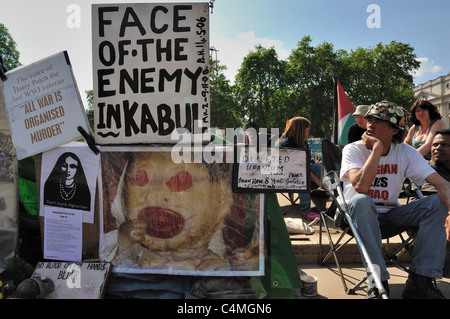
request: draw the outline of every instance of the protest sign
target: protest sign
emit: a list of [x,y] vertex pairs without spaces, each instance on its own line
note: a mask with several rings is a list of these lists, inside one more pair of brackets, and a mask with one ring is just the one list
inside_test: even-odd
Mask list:
[[100,263],[88,262],[82,263],[50,261],[38,263],[32,276],[33,278],[40,277],[48,278],[53,284],[53,288],[48,294],[41,298],[50,299],[99,299],[103,297],[106,288],[106,284],[110,274],[111,265],[107,263]]
[[90,132],[89,126],[73,73],[67,52],[64,51],[27,66],[19,68],[7,73],[8,80],[3,82],[3,88],[5,103],[18,159],[22,159],[83,137],[77,129],[80,125],[86,132]]
[[[178,129],[192,133],[204,133],[210,125],[209,68],[209,7],[207,3],[149,4],[105,4],[93,5],[92,10],[94,97],[94,107],[95,137],[97,144],[127,144],[176,143],[170,135]],[[209,139],[205,134],[203,139]]]
[[293,149],[278,149],[276,156],[256,154],[252,157],[251,153],[248,148],[240,154],[239,161],[234,165],[233,176],[233,191],[238,192],[254,192],[269,193],[292,192],[304,192],[309,193],[310,189],[310,151],[306,149],[305,150]]

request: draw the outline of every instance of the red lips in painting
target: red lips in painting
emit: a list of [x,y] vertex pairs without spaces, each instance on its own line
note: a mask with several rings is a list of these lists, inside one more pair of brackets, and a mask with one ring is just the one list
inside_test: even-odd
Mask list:
[[166,208],[156,207],[148,207],[143,209],[139,212],[138,219],[145,221],[147,226],[146,231],[148,235],[157,238],[163,239],[167,239],[172,238],[178,235],[183,229],[185,224],[185,220],[183,216],[176,212]]

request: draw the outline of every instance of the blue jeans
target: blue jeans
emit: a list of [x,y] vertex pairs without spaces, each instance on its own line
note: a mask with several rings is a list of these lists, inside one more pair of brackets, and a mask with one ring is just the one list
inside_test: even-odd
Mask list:
[[[298,193],[298,194],[300,201],[300,207],[301,211],[305,212],[309,210],[310,210],[311,205],[311,201],[310,194],[308,193]],[[310,170],[314,175],[320,179],[321,179],[321,164],[319,163],[314,163],[310,165]]]
[[381,248],[381,233],[380,229],[402,227],[419,227],[419,230],[413,252],[412,261],[409,270],[417,274],[433,278],[441,278],[446,252],[446,236],[444,226],[447,215],[447,208],[437,194],[432,195],[420,200],[411,202],[393,209],[387,213],[379,214],[376,211],[376,206],[373,201],[368,195],[362,194],[357,194],[348,201],[349,212],[373,264],[379,266],[381,280],[384,281],[389,279]]

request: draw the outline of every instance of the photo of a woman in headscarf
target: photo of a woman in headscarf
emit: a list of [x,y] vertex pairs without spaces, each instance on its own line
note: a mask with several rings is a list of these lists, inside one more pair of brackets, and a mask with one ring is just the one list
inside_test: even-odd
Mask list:
[[59,157],[44,186],[44,205],[54,206],[68,208],[78,210],[90,211],[91,207],[91,196],[83,168],[79,159],[78,156],[71,152],[66,152]]

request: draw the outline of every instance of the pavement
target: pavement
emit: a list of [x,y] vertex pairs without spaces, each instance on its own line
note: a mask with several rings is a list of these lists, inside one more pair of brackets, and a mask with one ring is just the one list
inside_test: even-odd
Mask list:
[[[354,292],[354,294],[348,294],[344,286],[333,258],[328,261],[326,265],[319,265],[319,239],[320,235],[319,224],[317,223],[312,225],[314,233],[310,235],[300,234],[291,234],[290,237],[296,261],[300,275],[307,275],[317,277],[317,287],[318,295],[314,297],[303,296],[300,291],[296,291],[296,299],[366,299],[367,284],[364,281]],[[339,251],[339,259],[347,287],[351,288],[358,283],[366,275],[364,267],[362,267],[361,258],[354,239],[352,239],[346,246],[345,250]],[[409,273],[393,264],[387,264],[391,278],[389,279],[390,299],[402,299],[402,292]],[[312,222],[301,217],[300,213],[300,209],[298,205],[292,205],[287,198],[281,194],[277,194],[278,199],[282,212],[284,212],[284,217],[299,218],[308,223]],[[446,298],[450,298],[450,278],[443,278],[436,280],[437,286]],[[400,239],[396,237],[382,243],[391,249],[400,244]],[[331,228],[331,235],[334,240],[342,234],[341,230],[334,227],[333,223],[327,223]],[[409,254],[405,253],[398,260],[407,267],[411,259]],[[322,230],[322,244],[328,244],[328,239],[326,233]],[[349,238],[347,234],[345,238]]]

